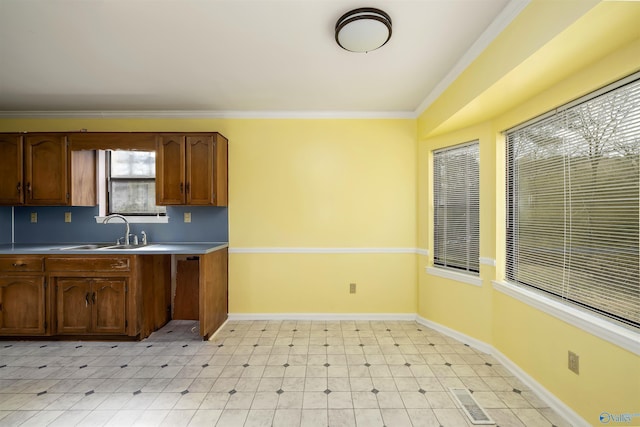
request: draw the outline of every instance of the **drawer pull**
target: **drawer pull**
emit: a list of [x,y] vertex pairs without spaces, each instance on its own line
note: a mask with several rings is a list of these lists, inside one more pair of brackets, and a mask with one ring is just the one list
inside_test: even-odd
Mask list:
[[16,268],[23,267],[27,266],[27,264],[25,263],[13,263],[12,266]]

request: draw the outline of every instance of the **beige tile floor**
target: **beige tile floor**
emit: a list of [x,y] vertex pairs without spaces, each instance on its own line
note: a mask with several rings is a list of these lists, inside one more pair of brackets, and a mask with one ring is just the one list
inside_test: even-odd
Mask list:
[[142,342],[0,342],[0,426],[250,426],[355,426],[360,427],[443,426],[472,426],[451,397],[448,387],[469,388],[478,402],[499,426],[569,426],[566,422],[492,357],[412,321],[231,321],[209,342],[198,341],[194,322],[174,321]]

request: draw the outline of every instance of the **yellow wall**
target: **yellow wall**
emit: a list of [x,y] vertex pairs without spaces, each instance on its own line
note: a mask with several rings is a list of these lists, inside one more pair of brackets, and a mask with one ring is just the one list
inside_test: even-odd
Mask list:
[[[504,147],[500,131],[640,69],[640,2],[554,1],[534,0],[524,12],[417,120],[387,120],[119,119],[71,119],[37,120],[0,119],[0,131],[88,130],[93,131],[219,131],[230,139],[230,181],[229,222],[231,247],[260,251],[264,248],[432,248],[431,225],[430,153],[433,149],[479,139],[481,154],[481,257],[497,260],[497,266],[481,264],[482,288],[428,275],[425,271],[433,256],[398,253],[316,254],[230,253],[230,312],[240,313],[414,313],[494,346],[589,422],[597,425],[600,412],[639,412],[640,357],[492,289],[491,281],[502,278],[504,267]],[[566,369],[566,356],[569,349],[581,355],[581,374],[577,376]],[[357,294],[348,295],[348,283],[357,282]]]
[[[415,253],[393,253],[399,249],[416,248],[416,121],[412,119],[353,120],[218,119],[1,119],[0,131],[57,131],[87,129],[91,131],[219,131],[229,139],[229,163],[230,313],[415,313],[417,297]],[[384,253],[293,254],[234,253],[233,248],[269,250],[275,248],[338,248],[377,249]],[[357,294],[349,294],[349,283],[357,283]]]
[[[432,257],[421,257],[418,264],[418,315],[492,345],[592,425],[599,425],[599,413],[638,413],[640,400],[640,357],[632,353],[493,289],[490,281],[504,278],[504,140],[499,132],[527,120],[640,69],[640,3],[601,3],[552,41],[543,46],[490,85],[479,79],[474,90],[477,96],[464,99],[469,86],[452,85],[437,102],[444,106],[457,105],[449,115],[432,115],[429,109],[419,118],[418,225],[420,247],[432,248],[432,238],[429,234],[433,216],[430,191],[431,150],[479,138],[481,147],[481,243],[480,256],[495,259],[498,266],[481,265],[482,288],[428,275],[423,268],[432,262]],[[582,33],[590,40],[594,34],[585,34],[588,29],[601,37],[593,49],[600,52],[596,59],[585,50],[585,56],[592,60],[585,64],[584,59],[572,56],[561,59],[562,45]],[[567,369],[567,350],[580,354],[580,375],[576,375]],[[512,83],[537,75],[545,82],[533,93],[528,86],[519,87]],[[611,34],[607,49],[607,28],[617,27],[625,35]],[[546,76],[552,67],[557,67],[562,78]],[[564,44],[565,50],[574,54],[575,45]],[[574,71],[565,77],[563,64]],[[578,70],[573,70],[572,61],[582,63]],[[513,105],[510,98],[521,99]]]

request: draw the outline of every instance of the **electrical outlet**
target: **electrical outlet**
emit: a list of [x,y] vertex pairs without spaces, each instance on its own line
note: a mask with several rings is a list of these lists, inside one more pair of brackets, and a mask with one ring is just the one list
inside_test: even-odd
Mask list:
[[356,292],[356,283],[350,283],[350,287],[349,290],[350,294],[355,294]]
[[70,212],[65,212],[65,214],[64,219],[65,223],[71,223],[72,213]]
[[189,212],[185,212],[184,215],[184,223],[191,223],[191,213]]
[[568,351],[568,369],[575,373],[575,374],[579,375],[579,356],[571,351]]
[[37,223],[37,212],[31,212],[30,217],[30,222],[33,223]]

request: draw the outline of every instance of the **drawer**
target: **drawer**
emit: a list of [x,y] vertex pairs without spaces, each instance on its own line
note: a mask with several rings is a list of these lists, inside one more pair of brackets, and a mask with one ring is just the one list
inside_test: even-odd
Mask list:
[[52,257],[46,259],[46,267],[47,271],[62,271],[66,272],[75,271],[104,271],[108,272],[119,271],[130,271],[131,267],[130,257],[79,257],[75,258],[71,257],[64,258]]
[[39,272],[43,271],[43,257],[30,257],[24,256],[20,257],[15,257],[0,257],[0,271],[5,272]]

